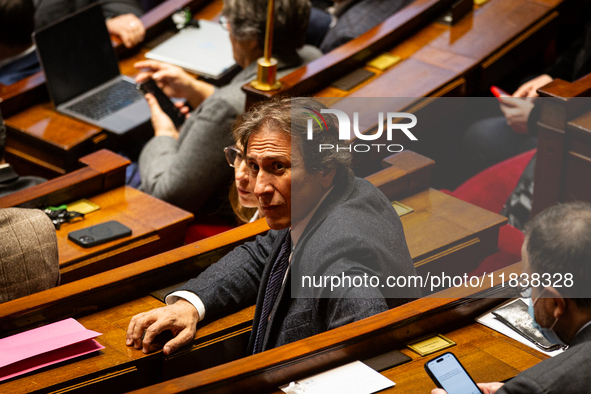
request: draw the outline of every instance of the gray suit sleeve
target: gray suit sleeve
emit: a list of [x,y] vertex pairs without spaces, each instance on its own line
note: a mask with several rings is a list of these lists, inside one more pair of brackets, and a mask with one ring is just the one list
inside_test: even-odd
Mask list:
[[238,247],[208,268],[196,278],[191,280],[177,290],[191,291],[200,297],[205,307],[206,313],[205,320],[211,320],[224,314],[255,304],[261,280],[261,276],[268,258],[278,237],[278,232],[271,230],[264,236],[257,236],[256,240]]
[[496,394],[534,394],[546,392],[537,383],[537,382],[527,377],[519,376],[519,375],[512,379],[504,385],[498,390],[497,390]]
[[231,127],[238,114],[234,108],[224,100],[217,100],[212,96],[196,110],[181,128],[179,140],[177,141],[170,137],[153,137],[142,150],[139,160],[139,166],[142,182],[140,189],[149,194],[192,212],[197,212],[215,191],[229,188],[233,173],[225,159],[223,148],[232,144]]

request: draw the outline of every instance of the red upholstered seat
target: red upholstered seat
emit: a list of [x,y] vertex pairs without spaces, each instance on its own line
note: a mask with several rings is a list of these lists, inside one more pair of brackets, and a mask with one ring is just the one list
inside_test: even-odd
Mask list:
[[[452,192],[446,190],[442,191],[462,200],[493,212],[500,212],[509,196],[516,186],[523,171],[534,155],[536,151],[535,149],[506,160],[482,171],[469,179]],[[521,261],[520,251],[524,240],[523,232],[508,224],[500,227],[499,238],[499,251],[485,259],[477,269],[468,274],[479,276],[485,272],[489,273],[517,262]]]
[[229,224],[223,219],[213,216],[204,217],[196,218],[193,223],[188,226],[185,238],[185,244],[192,243],[202,239],[210,237],[229,230],[235,227],[235,226]]

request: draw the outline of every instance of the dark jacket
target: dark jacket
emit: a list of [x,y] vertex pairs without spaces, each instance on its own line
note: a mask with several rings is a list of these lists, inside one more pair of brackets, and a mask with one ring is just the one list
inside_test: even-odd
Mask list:
[[[377,287],[342,287],[333,291],[315,288],[308,292],[300,287],[301,275],[322,275],[379,276],[383,285],[389,275],[417,275],[407,247],[400,219],[385,196],[367,181],[351,176],[334,188],[316,212],[296,245],[292,255],[291,268],[269,316],[269,322],[262,348],[266,350],[305,338],[376,314],[421,296],[419,290],[414,288],[392,289]],[[266,287],[272,266],[287,235],[287,230],[271,231],[265,236],[259,236],[255,241],[239,247],[178,290],[192,291],[200,297],[206,308],[206,320],[257,303],[252,332],[257,332]],[[252,334],[248,351],[252,353],[254,338]]]
[[589,381],[591,374],[591,326],[588,326],[576,336],[566,351],[561,354],[546,360],[521,373],[511,380],[498,390],[496,394],[534,394],[538,393],[551,394],[576,394],[591,393],[591,385]]

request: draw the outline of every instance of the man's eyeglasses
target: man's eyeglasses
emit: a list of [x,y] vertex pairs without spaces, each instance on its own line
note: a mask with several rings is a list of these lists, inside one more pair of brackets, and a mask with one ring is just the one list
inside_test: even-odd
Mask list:
[[229,165],[232,167],[236,167],[240,166],[240,165],[244,159],[243,156],[242,151],[235,146],[231,146],[224,148],[225,155]]

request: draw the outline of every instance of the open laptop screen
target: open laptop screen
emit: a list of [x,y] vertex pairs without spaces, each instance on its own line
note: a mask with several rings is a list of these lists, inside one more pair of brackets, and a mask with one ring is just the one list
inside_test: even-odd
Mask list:
[[105,23],[100,5],[95,4],[34,33],[34,37],[39,57],[45,73],[49,93],[55,106],[62,104],[120,75],[117,61]]

